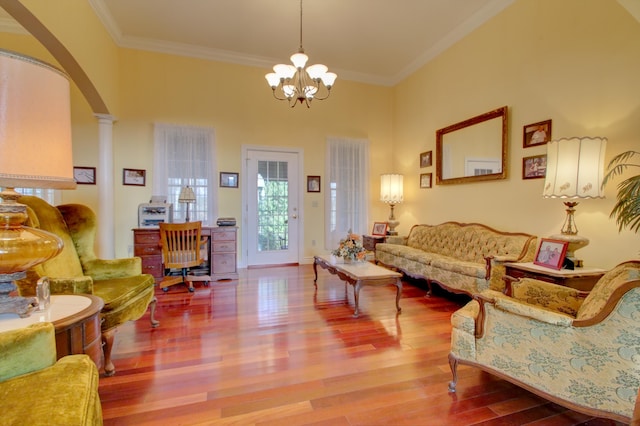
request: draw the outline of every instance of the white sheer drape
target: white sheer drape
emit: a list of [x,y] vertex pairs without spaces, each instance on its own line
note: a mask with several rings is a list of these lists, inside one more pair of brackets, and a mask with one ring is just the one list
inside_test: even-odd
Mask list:
[[217,174],[215,160],[215,137],[213,128],[174,125],[155,123],[154,128],[154,159],[153,182],[153,195],[167,196],[167,201],[174,204],[174,221],[181,221],[184,217],[187,207],[177,202],[180,188],[187,185],[193,187],[197,200],[195,205],[191,205],[190,216],[192,221],[202,220],[204,224],[211,225],[215,224],[217,213],[214,202],[217,198]]
[[340,240],[344,238],[349,230],[358,234],[366,234],[368,223],[369,168],[369,141],[365,139],[333,138],[327,138],[326,168],[326,175],[328,179],[325,204],[326,208],[325,221],[325,248],[331,250],[336,248]]

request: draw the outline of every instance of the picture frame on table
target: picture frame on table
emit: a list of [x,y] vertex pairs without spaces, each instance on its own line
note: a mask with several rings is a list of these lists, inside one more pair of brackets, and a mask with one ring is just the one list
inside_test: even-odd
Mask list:
[[533,263],[537,265],[557,270],[561,269],[564,261],[569,242],[565,241],[545,238],[542,238]]
[[420,154],[420,159],[419,157],[420,164],[420,168],[424,168],[427,167],[432,166],[432,151],[428,151]]
[[386,222],[374,222],[372,233],[373,236],[386,236],[388,228],[388,223]]
[[432,186],[432,173],[424,173],[420,174],[420,188],[431,188]]
[[533,179],[544,178],[546,174],[547,161],[547,157],[546,153],[541,155],[538,155],[526,157],[523,157],[522,162],[522,179]]
[[133,169],[123,168],[123,185],[145,186],[146,182],[146,170],[140,169]]
[[77,184],[94,185],[96,184],[96,167],[79,167],[73,166],[73,173],[74,179]]
[[552,119],[539,122],[523,126],[523,147],[526,148],[545,144],[552,139]]
[[239,174],[234,172],[220,172],[220,182],[219,186],[229,188],[238,188],[239,180]]
[[318,193],[321,192],[321,177],[319,176],[307,176],[307,192],[314,192]]

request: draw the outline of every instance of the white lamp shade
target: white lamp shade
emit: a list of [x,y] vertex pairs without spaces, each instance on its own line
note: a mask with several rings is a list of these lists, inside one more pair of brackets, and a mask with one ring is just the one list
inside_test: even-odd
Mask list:
[[305,67],[307,60],[308,62],[308,57],[306,54],[298,52],[298,53],[293,54],[290,58],[291,61],[296,68],[301,69]]
[[275,72],[279,79],[292,79],[296,72],[296,68],[294,66],[285,64],[278,64],[273,67],[273,68]]
[[381,174],[381,178],[380,201],[390,204],[398,204],[403,202],[403,175],[399,174]]
[[310,66],[306,69],[306,71],[311,79],[318,79],[328,71],[328,67],[322,64],[315,64]]
[[192,188],[188,186],[182,188],[180,193],[179,196],[178,202],[183,203],[195,203],[196,199],[195,193],[194,192]]
[[276,73],[269,73],[265,75],[265,79],[267,80],[269,85],[273,88],[277,87],[280,81],[280,79]]
[[604,164],[607,139],[598,137],[574,137],[548,142],[547,147],[547,165],[543,196],[551,198],[604,198],[604,192],[601,186],[604,173]]
[[32,58],[4,50],[0,51],[0,186],[9,188],[24,187],[70,189],[76,187],[73,175],[73,166],[70,107],[70,87],[67,75],[52,66]]
[[328,72],[321,76],[321,79],[323,83],[327,88],[331,88],[337,78],[337,74],[336,74],[332,72]]

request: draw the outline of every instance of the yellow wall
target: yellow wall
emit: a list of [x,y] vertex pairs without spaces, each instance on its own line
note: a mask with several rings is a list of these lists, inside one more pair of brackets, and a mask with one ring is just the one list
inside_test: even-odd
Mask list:
[[[262,69],[134,50],[122,49],[120,58],[121,114],[114,128],[115,169],[136,168],[148,170],[147,187],[125,187],[115,185],[119,215],[117,219],[117,247],[120,253],[130,244],[130,229],[137,225],[137,203],[147,202],[152,194],[153,122],[163,122],[213,127],[215,131],[217,151],[217,166],[219,171],[241,172],[241,145],[259,145],[277,147],[299,147],[304,149],[304,175],[324,175],[325,140],[327,136],[341,136],[370,139],[375,158],[391,158],[391,145],[392,89],[343,81],[337,82],[335,92],[328,101],[313,103],[311,110],[299,105],[292,109],[285,103],[274,100],[264,78],[266,70]],[[305,217],[304,230],[304,257],[310,259],[324,244],[324,218],[324,180],[322,193],[305,193],[303,201]],[[240,189],[220,188],[218,196],[219,216],[242,217]],[[372,176],[391,171],[391,162],[387,161],[374,161]],[[377,184],[371,182],[372,193],[378,190]],[[311,240],[316,240],[316,247],[311,246]]]
[[[607,160],[625,150],[640,148],[640,77],[640,24],[614,0],[518,0],[493,19],[446,51],[395,88],[394,131],[394,161],[398,172],[405,174],[405,203],[396,208],[401,232],[407,232],[413,223],[438,223],[449,220],[481,222],[499,229],[532,233],[543,237],[559,233],[565,216],[562,200],[542,198],[543,179],[522,180],[522,158],[545,153],[545,146],[523,148],[523,126],[552,118],[552,138],[579,136],[603,136],[608,138]],[[431,150],[436,153],[435,132],[439,129],[504,105],[510,106],[510,146],[508,180],[437,186],[431,189],[418,189],[419,173],[435,172],[435,167],[419,169],[419,152]],[[577,252],[587,266],[611,267],[621,261],[638,257],[640,246],[637,234],[626,231],[619,234],[614,220],[607,218],[615,200],[615,185],[609,185],[605,200],[583,200],[577,208],[576,219],[580,234],[590,238],[591,244]]]
[[[541,199],[543,180],[521,180],[521,157],[545,153],[542,146],[522,149],[522,126],[552,118],[554,138],[579,135],[609,137],[608,157],[627,149],[638,148],[638,123],[640,118],[640,24],[614,0],[519,0],[392,89],[338,80],[330,100],[315,103],[310,110],[298,106],[292,109],[272,98],[263,76],[268,70],[115,47],[84,2],[64,0],[66,13],[59,14],[35,0],[24,1],[72,51],[117,119],[114,129],[114,164],[116,256],[127,256],[132,242],[131,228],[137,224],[137,205],[151,197],[153,128],[154,121],[215,127],[219,171],[241,171],[241,145],[290,146],[304,148],[304,175],[324,175],[324,148],[326,136],[365,137],[371,140],[371,222],[385,220],[389,209],[378,201],[379,174],[397,171],[405,175],[405,202],[396,207],[400,233],[406,233],[414,223],[437,223],[448,220],[484,223],[499,229],[547,236],[558,232],[565,217],[561,200]],[[420,172],[435,172],[435,166],[419,169],[418,153],[435,149],[435,130],[504,105],[510,106],[510,160],[508,180],[418,189]],[[592,244],[578,252],[588,265],[610,267],[621,261],[638,257],[638,235],[625,231],[620,233],[608,215],[615,199],[614,185],[607,188],[607,199],[581,201],[576,217],[580,233],[590,238]],[[74,86],[72,94],[74,164],[85,166],[98,165],[97,124],[90,108]],[[322,194],[305,194],[304,255],[307,259],[323,247],[324,178]],[[0,46],[49,60],[30,36],[0,34]],[[219,192],[220,215],[241,217],[241,190],[224,189]],[[78,190],[64,193],[63,202],[82,202],[97,208],[97,186],[79,186]],[[124,167],[148,170],[147,187],[122,186],[121,172]]]

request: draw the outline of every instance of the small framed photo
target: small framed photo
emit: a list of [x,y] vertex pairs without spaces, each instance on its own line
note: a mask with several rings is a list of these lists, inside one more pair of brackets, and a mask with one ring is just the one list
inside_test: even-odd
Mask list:
[[145,186],[146,171],[141,169],[126,169],[126,167],[123,171],[123,185]]
[[74,179],[77,184],[81,184],[94,185],[96,184],[96,167],[77,167],[73,166],[73,173]]
[[522,179],[531,179],[544,178],[546,174],[547,160],[546,154],[542,155],[539,155],[522,158]]
[[388,223],[386,222],[374,222],[372,233],[372,235],[377,236],[385,236],[387,233]]
[[238,173],[226,172],[220,172],[220,187],[237,188],[238,188],[238,185],[239,177]]
[[424,168],[427,167],[432,166],[432,151],[427,151],[429,152],[424,152],[420,154],[420,168]]
[[530,124],[524,126],[523,131],[523,147],[526,148],[534,146],[546,144],[547,142],[551,140],[552,134],[552,120],[548,120],[540,122]]
[[557,270],[561,270],[569,242],[565,241],[542,238],[541,242],[535,257],[534,264]]
[[420,174],[420,188],[431,188],[432,186],[432,173],[424,173]]
[[321,192],[321,177],[319,176],[307,176],[307,192]]

